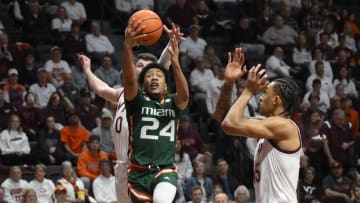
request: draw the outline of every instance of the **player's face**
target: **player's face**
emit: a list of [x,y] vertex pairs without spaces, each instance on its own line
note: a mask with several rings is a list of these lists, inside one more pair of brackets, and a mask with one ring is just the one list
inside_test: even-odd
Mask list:
[[138,59],[135,64],[137,76],[139,74],[144,67],[152,62],[153,61],[141,59]]
[[273,104],[275,95],[276,96],[274,88],[274,83],[272,82],[265,88],[264,93],[260,98],[259,109],[261,114],[265,116],[267,116],[271,115],[274,109],[274,105]]
[[160,69],[156,68],[150,68],[145,74],[143,86],[144,91],[150,96],[154,98],[159,98],[159,99],[165,94],[167,90],[166,83],[166,79],[164,74]]

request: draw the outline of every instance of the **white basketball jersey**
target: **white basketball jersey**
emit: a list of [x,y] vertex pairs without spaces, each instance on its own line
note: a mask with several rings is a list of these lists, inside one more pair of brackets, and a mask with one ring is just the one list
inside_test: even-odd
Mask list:
[[[300,164],[301,146],[297,150],[290,152],[286,152],[279,149],[268,140],[266,139],[259,139],[258,143],[257,143],[254,166],[254,184],[256,203],[297,203],[297,195],[296,191],[298,180]],[[298,130],[300,142],[301,143],[300,133]]]
[[122,88],[119,98],[117,106],[117,108],[113,125],[113,139],[116,155],[118,160],[127,162],[128,160],[129,135],[128,123],[126,117],[125,101],[124,96],[124,92]]

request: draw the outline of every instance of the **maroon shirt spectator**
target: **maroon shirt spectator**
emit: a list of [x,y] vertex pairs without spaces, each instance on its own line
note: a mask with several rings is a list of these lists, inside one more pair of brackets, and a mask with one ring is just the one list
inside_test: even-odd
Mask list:
[[167,21],[170,25],[173,21],[176,24],[180,25],[182,27],[187,28],[191,27],[189,26],[194,23],[194,19],[195,13],[192,9],[192,8],[186,5],[186,0],[176,0],[176,4],[173,5],[168,8],[166,16],[167,16]]
[[78,115],[81,122],[84,127],[89,131],[90,131],[96,127],[96,122],[97,118],[100,122],[100,116],[101,112],[100,112],[98,107],[91,103],[92,101],[91,95],[89,91],[85,89],[80,90],[81,99],[81,103],[75,110],[76,114]]
[[189,117],[185,115],[180,118],[180,121],[178,133],[178,139],[181,141],[182,145],[183,151],[189,154],[190,158],[190,160],[193,160],[199,153],[203,153],[204,151],[204,146],[198,132],[190,127],[190,124]]
[[71,26],[71,30],[70,34],[67,35],[63,43],[63,51],[64,59],[68,61],[69,63],[73,63],[75,58],[76,57],[78,53],[85,53],[86,51],[86,42],[84,37],[85,36],[81,34],[80,28],[80,24],[77,22],[73,22]]
[[346,121],[345,112],[341,109],[337,109],[332,112],[331,119],[325,122],[320,129],[319,134],[327,137],[328,142],[324,142],[327,143],[330,150],[329,161],[331,163],[335,161],[339,161],[343,166],[345,170],[346,170],[353,166],[354,161],[354,154],[351,155],[351,149],[355,143],[354,139],[355,137],[350,123]]
[[15,109],[10,104],[5,101],[4,96],[4,90],[0,89],[0,131],[3,130],[8,127],[8,124],[10,116],[11,115],[15,113]]

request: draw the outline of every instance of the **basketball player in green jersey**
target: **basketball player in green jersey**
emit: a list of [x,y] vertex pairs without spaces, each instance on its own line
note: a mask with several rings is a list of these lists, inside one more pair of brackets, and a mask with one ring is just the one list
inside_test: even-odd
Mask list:
[[138,23],[133,27],[128,26],[125,33],[123,66],[124,82],[124,90],[125,104],[129,126],[130,145],[129,148],[129,167],[128,184],[131,198],[134,203],[146,202],[163,203],[168,203],[172,202],[176,193],[177,177],[177,170],[174,165],[175,151],[175,143],[177,131],[177,125],[179,112],[187,107],[189,95],[187,82],[181,70],[179,63],[179,54],[178,43],[176,39],[172,38],[168,51],[169,51],[176,88],[176,94],[168,94],[167,86],[169,81],[168,76],[168,71],[159,64],[155,63],[149,64],[141,71],[138,80],[134,63],[132,49],[138,38],[147,36],[139,34],[144,27],[139,27]]

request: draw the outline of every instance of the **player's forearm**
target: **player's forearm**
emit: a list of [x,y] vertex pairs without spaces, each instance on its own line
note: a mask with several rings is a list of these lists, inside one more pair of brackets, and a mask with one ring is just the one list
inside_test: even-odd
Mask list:
[[253,95],[253,93],[247,89],[244,89],[244,90],[240,96],[236,101],[231,107],[229,111],[225,117],[224,122],[229,122],[234,124],[235,125],[241,125],[242,123],[241,121],[246,118],[244,116],[244,111],[249,101]]
[[169,69],[169,68],[171,64],[170,55],[168,51],[168,47],[170,46],[170,40],[163,50],[159,58],[158,63],[160,64],[167,69]]
[[136,92],[138,87],[137,84],[137,79],[135,66],[133,62],[133,58],[134,58],[132,50],[132,46],[126,43],[124,43],[124,54],[123,63],[124,89],[125,98],[129,99],[133,98],[136,94],[135,92]]
[[229,82],[225,81],[221,89],[220,94],[217,101],[215,109],[214,116],[217,121],[222,122],[226,115],[229,109],[231,104],[232,92],[233,90],[234,82]]
[[184,75],[181,69],[180,65],[178,61],[174,61],[172,62],[173,68],[173,72],[175,80],[176,89],[177,97],[180,98],[181,104],[182,105],[178,106],[179,108],[183,109],[187,106],[189,98],[189,89],[188,84]]

